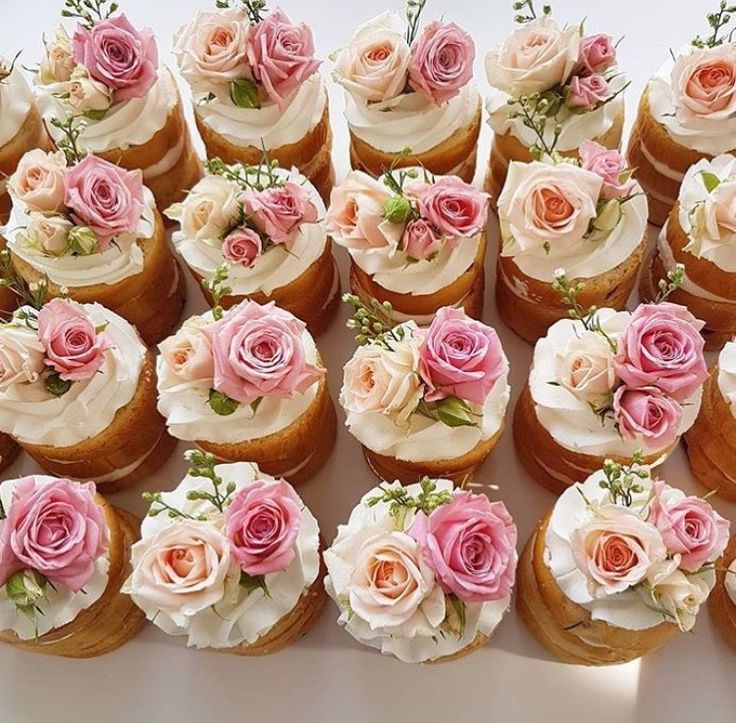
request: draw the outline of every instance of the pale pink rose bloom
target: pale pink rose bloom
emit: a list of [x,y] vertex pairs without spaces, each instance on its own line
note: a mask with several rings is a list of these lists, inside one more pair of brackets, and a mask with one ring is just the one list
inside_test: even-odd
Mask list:
[[315,47],[311,29],[304,23],[292,24],[287,16],[280,8],[276,8],[261,22],[252,27],[248,37],[247,48],[247,58],[256,80],[262,83],[269,96],[280,108],[284,107],[289,96],[302,84],[318,70],[322,62],[315,59]]
[[593,110],[606,101],[613,97],[613,92],[605,78],[600,73],[587,76],[574,76],[566,89],[566,103],[569,108],[584,111]]
[[191,190],[183,202],[172,206],[166,210],[166,216],[180,222],[182,231],[186,239],[201,241],[218,241],[237,224],[241,213],[241,209],[238,199],[241,193],[239,185],[223,177],[215,175],[205,175]]
[[409,77],[412,87],[428,96],[433,103],[440,105],[457,96],[462,88],[472,79],[475,48],[472,38],[456,24],[433,21],[426,26],[411,48],[411,58],[409,68]]
[[4,391],[17,384],[32,384],[37,382],[45,368],[45,349],[39,340],[35,331],[26,326],[6,325],[0,325],[0,391]]
[[59,26],[55,32],[54,37],[44,42],[44,55],[39,70],[40,81],[45,84],[62,83],[70,80],[72,73],[75,68],[75,63],[71,53],[71,38],[63,27]]
[[174,335],[161,342],[159,346],[162,368],[160,381],[167,386],[173,386],[184,383],[212,380],[214,373],[214,364],[211,346],[208,338],[200,328],[186,324]]
[[114,90],[114,98],[117,102],[145,96],[155,83],[158,76],[158,52],[155,38],[151,29],[137,30],[123,14],[97,23],[90,29],[78,25],[73,37],[73,56],[76,63],[85,67],[92,78]]
[[555,363],[555,380],[580,400],[591,403],[602,403],[609,399],[616,383],[614,356],[609,343],[602,335],[595,332],[585,331],[570,341],[563,352],[557,356]]
[[503,502],[491,503],[486,496],[463,491],[454,493],[452,501],[439,507],[428,517],[422,512],[418,513],[408,533],[420,543],[425,563],[434,571],[443,590],[454,594],[463,602],[484,602],[504,599],[510,595],[515,581],[517,529]]
[[416,260],[425,260],[440,251],[443,245],[441,240],[431,226],[423,220],[419,219],[408,222],[403,238],[403,250],[408,258]]
[[669,613],[683,631],[689,631],[694,627],[699,610],[709,597],[710,588],[706,580],[699,576],[688,576],[680,570],[675,570],[666,578],[658,583],[654,590],[655,604]]
[[79,65],[72,74],[69,84],[69,101],[77,110],[83,113],[89,111],[104,111],[110,108],[113,102],[111,90],[103,84],[91,78],[85,69]]
[[28,224],[24,232],[29,241],[39,245],[41,251],[47,255],[56,256],[64,255],[68,248],[68,236],[73,224],[64,216],[47,216],[37,212],[30,215]]
[[252,266],[256,259],[261,255],[263,246],[260,235],[255,231],[246,227],[239,227],[230,232],[225,238],[223,242],[222,251],[224,258],[234,264],[238,264],[246,268]]
[[705,323],[698,320],[683,306],[670,303],[640,305],[633,313],[626,328],[618,341],[618,351],[616,355],[616,367],[618,375],[630,387],[656,386],[678,401],[682,402],[693,396],[709,376],[704,353],[704,341],[700,333]]
[[613,403],[614,420],[623,439],[642,438],[644,446],[648,449],[664,449],[675,443],[679,435],[679,427],[684,411],[680,404],[656,387],[631,388],[623,384],[614,392]]
[[275,484],[268,484],[261,480],[239,490],[226,510],[225,520],[226,534],[230,543],[232,557],[246,574],[255,576],[285,571],[296,557],[295,543],[300,528],[303,503],[289,484],[282,479]]
[[410,192],[418,197],[420,214],[424,220],[431,224],[449,239],[457,240],[476,236],[485,230],[488,214],[489,195],[453,176],[445,176],[433,183],[414,186]]
[[585,74],[601,74],[617,64],[617,53],[612,37],[604,34],[597,34],[583,37],[580,42],[580,59],[579,66]]
[[40,149],[34,149],[23,155],[15,171],[10,177],[8,184],[8,189],[13,198],[25,204],[29,210],[47,214],[54,214],[64,209],[65,191],[65,176],[66,162],[64,154],[60,152],[48,153]]
[[38,314],[38,337],[46,351],[46,364],[54,368],[62,380],[81,381],[89,379],[97,373],[104,363],[107,350],[114,346],[110,337],[102,331],[98,333],[81,305],[57,297],[45,304]]
[[724,181],[714,190],[699,208],[699,212],[695,214],[695,220],[701,220],[699,234],[709,240],[727,242],[731,242],[736,235],[736,181]]
[[678,56],[674,65],[671,77],[672,97],[677,115],[686,119],[704,117],[714,121],[732,117],[736,111],[736,45],[732,42],[714,48],[699,50]]
[[660,480],[653,485],[654,494],[649,521],[658,528],[669,551],[681,555],[680,569],[693,573],[720,557],[728,544],[730,523],[722,517],[703,499],[691,496],[683,498],[672,494],[673,490]]
[[435,401],[451,396],[479,405],[483,405],[494,386],[507,370],[508,364],[498,336],[494,329],[467,316],[462,309],[443,307],[438,311],[421,345],[419,373],[428,388],[425,399]]
[[306,327],[302,321],[271,303],[264,306],[251,301],[246,301],[233,308],[219,321],[204,329],[212,345],[215,369],[213,386],[218,391],[239,402],[249,404],[262,397],[288,399],[303,393],[324,376],[324,371],[307,360],[303,337]]
[[63,586],[75,593],[81,591],[94,575],[96,560],[106,552],[109,542],[109,536],[103,512],[97,502],[94,484],[74,482],[61,478],[48,484],[38,483],[32,475],[18,481],[6,518],[0,524],[0,585],[4,584],[11,575],[21,570],[28,569],[38,572],[54,584]]
[[593,141],[586,140],[580,145],[579,152],[583,168],[600,176],[603,180],[603,185],[601,193],[603,199],[627,198],[634,190],[637,184],[629,172],[628,180],[621,177],[627,172],[626,158],[617,150],[609,149]]

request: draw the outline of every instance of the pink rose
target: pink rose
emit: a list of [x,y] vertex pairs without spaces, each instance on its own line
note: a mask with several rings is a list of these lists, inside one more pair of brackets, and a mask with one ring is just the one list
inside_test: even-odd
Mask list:
[[697,319],[683,306],[669,303],[641,305],[633,312],[626,328],[618,341],[618,350],[615,360],[617,373],[629,387],[657,386],[678,401],[683,401],[693,396],[709,375],[704,355],[704,342],[699,332],[705,324]]
[[92,78],[115,90],[115,102],[145,96],[157,80],[158,61],[158,50],[153,32],[149,29],[139,31],[135,29],[124,14],[96,23],[91,30],[78,25],[73,37],[73,58],[76,63],[85,67]]
[[611,150],[593,141],[586,140],[580,145],[579,152],[583,169],[590,171],[600,176],[604,180],[600,196],[605,199],[626,198],[633,192],[636,183],[628,171],[627,163],[623,155],[617,150]]
[[410,221],[406,228],[403,239],[403,248],[404,252],[409,259],[420,260],[427,259],[438,252],[442,247],[441,241],[431,226],[422,219]]
[[48,153],[40,149],[35,149],[26,153],[21,159],[15,171],[8,181],[8,189],[13,198],[22,202],[32,211],[48,214],[54,214],[64,209],[65,187],[64,179],[66,164],[65,156],[62,152]]
[[647,448],[660,449],[668,447],[674,443],[678,437],[680,423],[683,413],[683,408],[679,403],[664,394],[657,387],[645,387],[633,389],[624,385],[618,388],[614,394],[613,401],[614,420],[623,439],[635,439],[641,435]]
[[672,71],[671,82],[673,101],[678,116],[689,118],[707,117],[712,120],[731,118],[736,111],[736,46],[732,43],[726,43],[718,47],[700,50],[695,50],[691,53],[678,56]]
[[428,24],[412,47],[409,68],[409,82],[414,89],[427,95],[434,104],[440,105],[457,96],[462,88],[472,79],[475,48],[472,38],[455,23],[442,23],[434,20]]
[[4,584],[11,575],[23,569],[31,569],[41,574],[53,583],[64,586],[73,592],[80,592],[93,576],[95,562],[108,548],[108,532],[103,512],[96,502],[94,484],[57,479],[47,484],[38,483],[32,475],[18,480],[6,518],[0,522],[0,584]]
[[94,376],[104,363],[106,351],[113,346],[112,340],[104,333],[98,333],[80,305],[57,297],[48,302],[38,314],[38,336],[45,349],[47,357],[46,364],[54,368],[63,380],[76,381],[86,380]]
[[604,34],[597,34],[583,37],[580,42],[580,58],[579,65],[585,74],[601,74],[616,64],[617,60],[617,55],[615,46],[611,37]]
[[658,528],[669,551],[681,555],[680,568],[687,572],[696,573],[705,564],[715,561],[722,554],[728,543],[730,523],[722,517],[703,499],[696,497],[682,497],[660,480],[653,484],[654,498],[651,509],[650,521]]
[[594,109],[606,101],[613,97],[613,92],[608,83],[602,75],[598,74],[594,74],[589,76],[574,76],[567,87],[566,98],[566,102],[569,108],[584,111],[589,111]]
[[114,236],[135,231],[140,221],[144,209],[142,171],[128,171],[99,158],[89,155],[75,166],[65,171],[66,194],[65,202],[71,213],[72,218],[76,223],[90,227],[99,237],[100,245],[103,250]]
[[261,480],[256,481],[251,485],[240,490],[234,497],[226,512],[226,534],[230,542],[232,556],[246,574],[255,576],[284,571],[288,568],[295,557],[295,542],[300,528],[302,502],[289,484],[282,479],[275,484],[268,484]]
[[463,491],[454,494],[451,502],[439,507],[428,517],[422,512],[418,513],[408,533],[420,543],[426,564],[435,572],[442,588],[466,602],[481,602],[499,600],[509,596],[515,581],[517,529],[503,502],[491,503],[485,496]]
[[212,344],[215,368],[214,385],[216,390],[237,401],[248,404],[264,396],[287,399],[304,392],[321,378],[325,372],[307,360],[303,337],[306,327],[304,323],[289,313],[275,306],[273,302],[263,306],[251,301],[247,301],[235,307],[220,320],[206,328],[205,332]]
[[430,402],[452,396],[480,405],[484,404],[491,390],[507,368],[507,362],[498,336],[494,329],[468,317],[463,310],[444,306],[439,310],[428,331],[420,351],[419,374],[430,389],[425,398]]
[[252,27],[248,37],[247,48],[247,58],[255,78],[263,84],[269,96],[279,107],[283,109],[287,97],[306,80],[317,71],[321,62],[315,59],[315,48],[311,29],[304,23],[293,25],[282,9],[278,8],[273,11],[261,22]]
[[452,239],[470,238],[479,234],[485,229],[487,221],[489,196],[456,177],[450,176],[441,178],[434,183],[420,186],[415,192],[419,199],[419,207],[422,218],[434,226],[443,234]]
[[261,238],[258,233],[253,230],[246,227],[239,227],[230,232],[225,238],[223,242],[222,251],[224,258],[234,264],[239,264],[246,268],[250,267],[262,253],[262,243]]
[[314,223],[318,220],[318,211],[307,190],[292,182],[287,182],[284,186],[271,188],[261,191],[250,189],[244,192],[240,198],[247,218],[274,243],[290,246],[300,225]]

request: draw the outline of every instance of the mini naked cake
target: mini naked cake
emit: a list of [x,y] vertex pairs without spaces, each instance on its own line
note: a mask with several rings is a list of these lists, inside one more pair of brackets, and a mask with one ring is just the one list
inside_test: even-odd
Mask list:
[[208,173],[192,190],[182,202],[167,209],[167,215],[181,225],[172,237],[175,247],[202,288],[209,304],[214,305],[212,286],[216,279],[227,282],[227,294],[219,299],[219,305],[228,308],[248,298],[262,304],[273,301],[305,322],[313,335],[325,331],[339,306],[340,294],[339,274],[332,253],[332,244],[324,228],[325,207],[314,186],[295,168],[287,170],[278,167],[266,157],[258,166],[226,165],[219,159],[207,162]]
[[326,601],[318,522],[288,482],[262,474],[254,463],[215,464],[214,456],[197,451],[187,453],[191,466],[187,475],[173,491],[143,494],[151,504],[141,527],[141,539],[132,548],[132,572],[122,589],[156,626],[169,635],[186,636],[188,646],[247,656],[267,655],[283,649],[305,634],[318,619]]
[[485,59],[486,74],[492,90],[485,105],[490,115],[489,122],[494,134],[485,188],[498,200],[512,161],[528,162],[553,148],[563,155],[575,157],[584,141],[594,141],[609,149],[619,149],[624,123],[624,92],[629,85],[618,67],[616,44],[607,34],[585,34],[583,23],[559,27],[551,16],[551,8],[546,4],[538,14],[534,2],[514,3],[514,9],[521,12],[514,18],[519,27],[500,44],[489,51]]
[[335,54],[334,80],[345,89],[345,116],[349,127],[351,166],[376,177],[392,166],[421,166],[436,174],[457,176],[470,183],[475,173],[482,106],[480,96],[472,79],[475,45],[469,34],[452,22],[432,21],[421,28],[421,14],[426,3],[408,0],[405,21],[395,12],[386,12],[360,26],[348,44]]
[[724,346],[704,388],[701,409],[695,422],[684,438],[686,450],[692,472],[698,481],[721,498],[736,502],[736,342],[732,341]]
[[420,324],[429,324],[438,309],[445,306],[460,308],[477,319],[482,315],[485,281],[484,265],[487,243],[488,196],[455,176],[436,177],[421,169],[390,169],[377,180],[360,171],[352,171],[333,192],[326,220],[326,230],[338,244],[348,249],[351,257],[350,284],[352,292],[367,304],[373,299],[390,303],[394,322],[413,320]]
[[73,145],[65,145],[66,152],[32,151],[25,155],[9,181],[9,190],[14,204],[8,243],[13,267],[26,285],[44,282],[49,297],[69,297],[81,303],[99,302],[134,325],[147,345],[155,344],[173,331],[178,324],[184,302],[185,281],[165,236],[163,223],[152,194],[144,186],[141,171],[128,171],[95,156],[85,156]]
[[27,152],[35,148],[49,148],[50,141],[30,87],[22,71],[19,54],[14,60],[8,60],[0,54],[0,227],[8,222],[12,203],[7,188],[7,179],[15,170],[22,156]]
[[429,328],[421,329],[412,321],[393,327],[388,317],[390,309],[374,301],[368,307],[355,297],[346,297],[358,309],[349,326],[357,331],[356,340],[361,344],[345,367],[340,402],[346,414],[346,427],[360,443],[371,470],[382,480],[399,480],[405,484],[415,483],[424,476],[443,477],[461,485],[470,480],[496,446],[503,432],[510,391],[508,380],[509,365],[495,330],[470,318],[461,309],[441,308]]
[[628,150],[629,163],[635,170],[636,177],[649,198],[650,222],[660,226],[664,224],[678,200],[681,185],[689,169],[703,159],[709,160],[721,154],[736,152],[736,43],[725,26],[730,23],[731,15],[722,11],[708,18],[710,36],[706,39],[699,36],[688,45],[671,55],[646,86],[640,102],[637,118],[631,133]]
[[699,318],[705,321],[704,334],[707,349],[718,350],[736,335],[736,212],[733,205],[736,198],[736,156],[723,155],[711,160],[701,160],[688,170],[680,190],[679,198],[662,230],[655,250],[642,276],[640,292],[643,299],[653,299],[661,283],[681,264],[682,285],[671,295],[673,301],[685,305]]
[[302,321],[271,303],[263,306],[254,301],[246,301],[226,311],[217,306],[209,313],[187,319],[178,333],[161,343],[158,361],[158,408],[166,419],[170,434],[179,439],[196,443],[197,447],[224,462],[252,461],[268,474],[298,483],[309,479],[325,464],[333,449],[336,435],[336,413],[327,387],[326,370],[313,339]]
[[646,244],[647,200],[631,177],[622,156],[591,141],[583,141],[580,150],[580,161],[572,161],[557,155],[529,163],[511,161],[505,186],[498,202],[501,242],[497,266],[496,301],[501,318],[517,335],[534,344],[553,323],[570,315],[557,290],[555,272],[563,267],[572,284],[585,283],[578,298],[581,305],[623,309],[635,286]]
[[516,405],[513,424],[515,447],[520,460],[528,472],[539,484],[558,494],[599,469],[605,459],[626,460],[637,450],[643,450],[643,463],[654,466],[661,464],[678,444],[680,436],[693,425],[700,407],[703,383],[708,377],[699,322],[683,307],[668,303],[641,305],[632,313],[603,309],[556,322],[535,346],[529,380]]
[[71,33],[62,26],[44,41],[45,54],[37,77],[36,90],[39,107],[53,142],[61,143],[68,128],[73,128],[81,146],[98,156],[129,170],[141,170],[146,185],[152,192],[161,211],[181,199],[201,176],[201,164],[194,150],[185,119],[180,94],[172,72],[160,64],[157,43],[152,30],[135,28],[124,14],[116,14],[117,3],[65,0],[62,16],[77,21]]
[[264,150],[284,168],[296,167],[317,189],[323,199],[327,200],[334,181],[334,170],[331,159],[332,135],[329,120],[329,107],[326,86],[318,71],[321,61],[316,59],[312,31],[305,23],[293,24],[280,7],[268,12],[264,2],[243,2],[226,0],[217,4],[217,11],[201,11],[186,25],[179,30],[174,39],[174,50],[180,71],[193,90],[195,119],[209,157],[218,157],[227,163],[259,164]]
[[0,482],[0,498],[3,514],[0,522],[0,641],[26,651],[71,658],[88,658],[111,652],[135,636],[145,624],[145,616],[120,589],[129,572],[131,546],[139,536],[139,522],[132,515],[111,505],[96,492],[94,482],[83,483],[41,474]]
[[158,470],[173,449],[175,442],[166,432],[165,420],[156,411],[156,386],[154,362],[134,328],[118,315],[98,304],[83,304],[63,299],[53,299],[37,310],[30,306],[20,307],[9,324],[0,326],[0,431],[11,436],[43,469],[55,475],[94,481],[100,490],[109,492],[131,485]]
[[517,529],[503,502],[490,502],[485,495],[454,489],[450,480],[424,478],[418,483],[403,488],[399,482],[383,483],[366,494],[352,511],[347,524],[338,526],[337,536],[324,555],[327,573],[324,586],[341,611],[338,623],[360,643],[408,663],[440,663],[459,659],[485,646],[509,608],[517,561]]
[[712,621],[726,643],[736,650],[736,536],[733,536],[730,541],[720,562],[716,567],[716,575],[717,581],[709,599],[709,609]]
[[686,496],[682,491],[652,477],[649,468],[639,465],[639,456],[626,466],[608,459],[601,470],[565,491],[552,510],[543,517],[528,541],[519,563],[516,609],[529,630],[554,657],[565,663],[594,666],[624,663],[653,652],[681,632],[692,631],[701,608],[716,583],[717,562],[727,544],[730,524],[701,498]]

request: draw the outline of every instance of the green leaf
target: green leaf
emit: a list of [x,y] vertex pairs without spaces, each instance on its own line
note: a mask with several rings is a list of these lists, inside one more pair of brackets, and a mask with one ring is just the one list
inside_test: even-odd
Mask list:
[[63,380],[58,373],[52,373],[47,376],[44,381],[44,386],[49,393],[56,397],[60,397],[67,393],[71,387],[72,383],[70,380]]
[[449,427],[454,428],[465,426],[478,426],[472,417],[474,416],[467,403],[455,397],[449,397],[440,401],[437,406],[438,417],[442,423]]
[[229,91],[232,102],[239,108],[243,108],[260,109],[261,105],[257,87],[252,81],[245,79],[238,79],[230,81]]
[[226,395],[211,388],[208,402],[213,412],[221,416],[228,416],[232,414],[237,410],[239,403]]
[[263,400],[263,397],[259,397],[250,404],[251,409],[254,415],[256,414]]
[[242,571],[239,583],[246,591],[248,595],[256,589],[261,589],[263,592],[265,597],[270,597],[270,595],[265,582],[265,575],[252,576]]
[[90,120],[97,121],[104,119],[107,114],[107,109],[105,110],[88,110],[83,113],[84,117]]
[[704,171],[700,173],[704,184],[704,185],[708,193],[710,193],[716,189],[721,183],[720,179],[714,174],[710,172]]

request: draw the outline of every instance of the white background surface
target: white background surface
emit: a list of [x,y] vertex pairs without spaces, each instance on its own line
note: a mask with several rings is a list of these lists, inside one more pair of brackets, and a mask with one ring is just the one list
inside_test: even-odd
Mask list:
[[[87,661],[70,661],[23,653],[4,646],[0,652],[0,722],[97,723],[254,720],[332,723],[336,721],[494,721],[505,722],[589,720],[599,723],[647,723],[701,720],[718,723],[736,720],[736,654],[720,641],[704,609],[693,634],[683,634],[649,658],[613,668],[589,669],[555,663],[526,631],[512,608],[488,646],[461,661],[439,666],[407,666],[358,645],[336,624],[337,610],[330,602],[319,623],[305,638],[278,655],[254,659],[192,650],[149,625],[140,636],[109,656]],[[660,0],[555,0],[554,8],[557,21],[577,23],[587,15],[587,30],[625,37],[619,48],[621,65],[633,81],[627,95],[629,130],[644,81],[666,57],[669,47],[677,47],[706,29],[704,15],[718,1]],[[354,440],[340,428],[337,449],[323,472],[299,490],[318,518],[328,541],[363,492],[375,484]],[[349,38],[355,26],[387,8],[402,10],[401,0],[281,0],[292,21],[305,20],[314,28],[319,56],[325,58]],[[529,479],[516,460],[509,428],[496,452],[480,473],[479,481],[500,485],[497,495],[507,503],[518,524],[521,545],[554,497]],[[23,48],[22,64],[34,67],[40,60],[42,34],[53,32],[63,0],[0,0],[0,52],[10,57]],[[426,19],[444,15],[472,32],[478,50],[476,78],[482,93],[488,90],[482,60],[486,50],[513,29],[511,0],[429,0]],[[158,35],[162,60],[170,64],[170,37],[196,10],[214,7],[214,0],[120,0],[135,25],[151,25]],[[511,362],[512,406],[528,375],[531,349],[498,322],[493,299],[493,262],[498,233],[493,223],[487,267],[488,283],[484,321],[497,327]],[[320,343],[329,367],[333,399],[339,391],[342,366],[354,350],[344,311]],[[161,472],[130,492],[113,496],[114,503],[143,514],[140,489],[172,489],[183,476],[184,464],[178,453]],[[336,162],[339,179],[347,170],[347,132],[342,116],[342,94],[334,85],[331,89]],[[694,490],[681,449],[663,468],[670,483]],[[485,169],[491,132],[485,124],[481,135],[479,177]],[[190,285],[187,315],[204,309],[198,290]],[[36,471],[26,458],[16,464],[7,477]],[[736,507],[715,501],[719,510],[736,522]],[[337,249],[343,278],[346,282],[346,252]]]

